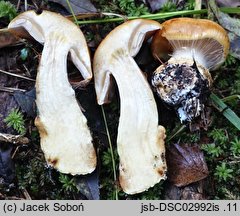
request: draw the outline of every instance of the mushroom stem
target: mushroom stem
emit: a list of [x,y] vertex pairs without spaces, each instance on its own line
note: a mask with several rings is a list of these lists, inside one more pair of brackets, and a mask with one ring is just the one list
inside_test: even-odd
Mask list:
[[[69,50],[69,46],[67,43],[63,43],[63,39],[59,33],[58,37],[54,37],[53,39],[46,40],[38,70],[36,82],[36,94],[37,92],[36,102],[39,112],[38,118],[36,118],[35,123],[40,132],[41,138],[41,146],[48,163],[54,166],[58,165],[58,170],[65,173],[65,164],[68,164],[68,170],[71,170],[71,174],[86,174],[92,172],[95,168],[96,163],[95,158],[95,152],[92,146],[92,140],[90,132],[87,126],[87,121],[85,117],[82,113],[76,100],[74,91],[69,84],[67,74],[67,61],[66,61]],[[48,98],[55,98],[54,103]],[[49,145],[51,145],[51,151],[49,151]],[[49,80],[46,82],[41,82],[44,80]],[[57,54],[61,51],[61,55]]]
[[121,103],[119,124],[118,129],[117,146],[120,159],[120,163],[119,167],[120,173],[119,180],[123,191],[129,194],[133,194],[142,192],[153,186],[166,176],[165,147],[164,149],[165,130],[162,126],[158,126],[158,113],[153,94],[149,85],[145,77],[132,57],[137,55],[146,37],[148,38],[157,30],[162,27],[159,23],[155,21],[140,19],[126,22],[112,30],[105,39],[101,43],[94,54],[93,66],[95,86],[98,103],[101,104],[110,102],[111,88],[111,74],[115,79],[119,89]]
[[[118,130],[117,146],[120,159],[120,163],[119,167],[120,173],[120,183],[122,187],[127,193],[132,194],[141,192],[155,184],[165,177],[164,171],[166,168],[164,157],[165,150],[164,145],[165,130],[162,126],[158,126],[158,113],[153,94],[146,79],[134,60],[128,53],[120,55],[119,60],[114,62],[112,74],[116,80],[119,90],[121,102],[119,123]],[[131,84],[131,83],[135,84],[134,89]],[[129,74],[125,72],[129,70]],[[137,136],[133,136],[133,134],[137,134]]]
[[48,11],[42,11],[41,15],[32,11],[28,11],[17,16],[9,25],[8,28],[17,28],[22,27],[37,41],[44,44],[42,55],[40,60],[36,82],[36,103],[39,111],[38,116],[34,121],[39,130],[41,139],[41,147],[48,164],[52,166],[63,173],[75,174],[86,174],[91,172],[95,169],[96,163],[96,159],[95,150],[92,143],[92,139],[90,131],[87,125],[87,121],[80,108],[78,102],[75,97],[75,93],[68,80],[67,73],[67,56],[70,51],[72,61],[81,73],[84,79],[80,84],[87,84],[92,77],[91,64],[87,45],[83,33],[76,25],[59,14]]

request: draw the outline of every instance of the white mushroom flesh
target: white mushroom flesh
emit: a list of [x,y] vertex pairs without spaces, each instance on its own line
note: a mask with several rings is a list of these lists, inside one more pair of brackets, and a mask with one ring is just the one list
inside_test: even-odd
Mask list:
[[123,190],[129,194],[133,194],[142,192],[153,186],[166,177],[165,146],[164,148],[165,130],[163,127],[158,125],[158,114],[156,104],[150,87],[145,77],[133,58],[139,50],[143,42],[146,33],[158,29],[160,25],[156,22],[151,23],[141,20],[133,20],[125,23],[113,30],[104,40],[100,45],[95,54],[93,64],[95,80],[95,86],[99,105],[109,101],[107,99],[110,83],[110,74],[114,77],[118,86],[121,101],[119,125],[118,128],[117,147],[120,160],[119,171],[120,169],[120,183]]
[[89,53],[85,39],[79,28],[65,18],[52,12],[44,11],[39,15],[32,11],[28,11],[20,15],[10,23],[9,28],[23,26],[38,42],[45,43],[40,61],[36,81],[36,102],[39,113],[37,118],[35,119],[35,123],[39,130],[41,138],[41,147],[44,153],[47,163],[63,173],[78,174],[85,174],[90,173],[95,169],[96,163],[96,156],[92,141],[91,133],[87,125],[87,121],[81,110],[75,97],[75,93],[68,81],[67,72],[67,56],[69,52],[75,65],[79,69],[86,80],[90,80],[92,76]]

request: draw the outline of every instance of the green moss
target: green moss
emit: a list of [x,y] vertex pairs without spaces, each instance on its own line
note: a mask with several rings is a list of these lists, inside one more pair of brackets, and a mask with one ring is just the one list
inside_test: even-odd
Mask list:
[[138,16],[142,15],[147,14],[149,13],[149,9],[143,4],[136,4],[134,0],[114,0],[110,2],[109,1],[101,0],[94,0],[95,3],[99,5],[99,8],[101,8],[101,12],[109,12],[116,13],[129,16]]
[[233,178],[232,172],[233,174],[233,169],[228,168],[225,162],[223,162],[219,165],[217,165],[214,175],[218,177],[218,181],[222,181],[226,182],[228,180]]
[[17,11],[14,5],[12,4],[8,1],[3,1],[1,0],[0,3],[0,18],[5,17],[3,18],[8,18],[9,22],[10,21],[15,17],[17,16]]
[[8,127],[12,127],[15,130],[21,135],[25,134],[26,132],[26,131],[23,115],[20,111],[16,109],[12,109],[8,115],[4,120],[5,124],[6,122]]

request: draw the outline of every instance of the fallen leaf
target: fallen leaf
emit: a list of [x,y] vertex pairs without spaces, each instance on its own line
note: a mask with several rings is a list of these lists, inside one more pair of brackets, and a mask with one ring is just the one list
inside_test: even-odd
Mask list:
[[240,38],[240,20],[231,17],[227,14],[224,13],[220,11],[216,4],[215,0],[210,0],[209,3],[209,7],[212,11],[216,17],[221,26],[227,30],[228,30],[228,34],[230,39],[230,53],[235,57],[239,59],[240,59],[240,42],[239,44]]
[[222,12],[218,9],[214,1],[211,0],[209,3],[210,6],[213,11],[214,15],[217,17],[218,21],[222,27],[223,27],[229,31],[233,32],[239,36],[240,36],[240,20],[238,19],[233,18],[229,16],[229,15]]
[[159,62],[155,61],[152,55],[151,50],[151,43],[152,42],[148,41],[147,42],[143,44],[138,54],[134,58],[137,63],[141,69],[145,73],[147,73],[152,74],[152,70],[153,71],[159,66]]
[[76,185],[79,191],[89,200],[98,200],[100,199],[99,194],[99,182],[98,173],[96,169],[94,172],[88,175],[76,177]]
[[11,158],[12,145],[10,144],[3,144],[1,141],[0,146],[0,177],[2,177],[4,181],[3,183],[7,183],[8,184],[12,182],[15,177],[15,169],[14,164]]
[[22,111],[26,113],[29,117],[31,117],[35,118],[36,116],[36,103],[35,105],[36,91],[34,87],[33,89],[27,92],[16,92],[13,94],[14,98],[18,104],[21,108]]
[[166,156],[168,167],[168,178],[170,182],[171,182],[178,187],[187,185],[191,183],[196,182],[208,176],[208,168],[206,163],[204,159],[204,156],[198,145],[194,144],[195,145],[190,145],[186,144],[182,145],[176,144],[170,145],[172,146],[167,147],[167,151]]
[[164,188],[164,199],[167,200],[180,200],[181,196],[181,189],[178,187],[174,185],[170,182],[167,182]]
[[96,99],[96,95],[94,87],[94,85],[89,85],[83,90],[79,90],[81,89],[76,90],[77,99],[79,100],[80,104],[80,105],[85,111],[83,112],[88,121],[88,124],[93,134],[93,137],[97,136],[103,143],[108,143],[108,140],[105,132],[105,128],[104,121],[102,115],[101,110],[97,103]]
[[[82,1],[76,0],[69,0],[70,6],[71,4],[72,9],[75,14],[84,13],[92,13],[97,12],[97,10],[93,4],[88,0],[80,0]],[[71,11],[68,5],[66,0],[49,0],[50,2],[54,2],[60,4],[70,13],[71,13]]]
[[171,183],[172,182],[168,182],[165,184],[164,191],[164,199],[169,200],[205,200],[210,198],[209,196],[209,192],[212,190],[207,187],[205,179],[200,181],[199,181],[189,185],[181,187],[178,187]]
[[164,4],[168,2],[168,0],[147,0],[146,3],[147,1],[152,11],[153,12],[159,10]]
[[201,200],[206,199],[203,194],[199,192],[197,187],[195,185],[191,186],[193,185],[189,186],[187,186],[182,189],[181,194],[181,200]]
[[240,59],[240,37],[233,33],[229,32],[228,35],[230,39],[231,52],[231,56],[232,55],[236,58]]
[[14,44],[18,42],[19,40],[16,36],[7,30],[5,29],[1,29],[0,32],[0,48]]
[[221,7],[240,7],[240,1],[236,0],[216,0],[217,4]]
[[7,29],[0,29],[0,48],[17,44],[18,43],[23,41],[22,37],[23,38],[31,40],[32,38],[29,34],[25,29],[20,27],[21,28]]

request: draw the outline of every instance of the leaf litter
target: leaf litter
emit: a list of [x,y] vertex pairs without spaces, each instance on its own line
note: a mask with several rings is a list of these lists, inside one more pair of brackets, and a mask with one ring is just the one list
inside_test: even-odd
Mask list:
[[[240,20],[237,18],[230,17],[229,15],[224,13],[220,11],[216,4],[214,0],[210,0],[209,3],[210,9],[216,17],[218,21],[224,29],[225,28],[228,32],[228,33],[230,40],[230,53],[236,58],[240,59]],[[240,3],[237,4],[239,4],[238,7],[240,4]]]
[[181,145],[177,143],[171,145],[167,147],[167,153],[168,175],[168,179],[175,185],[179,187],[185,186],[198,181],[207,177],[209,172],[208,169],[207,165],[205,161],[203,152],[202,152],[197,144],[193,145],[185,144]]

